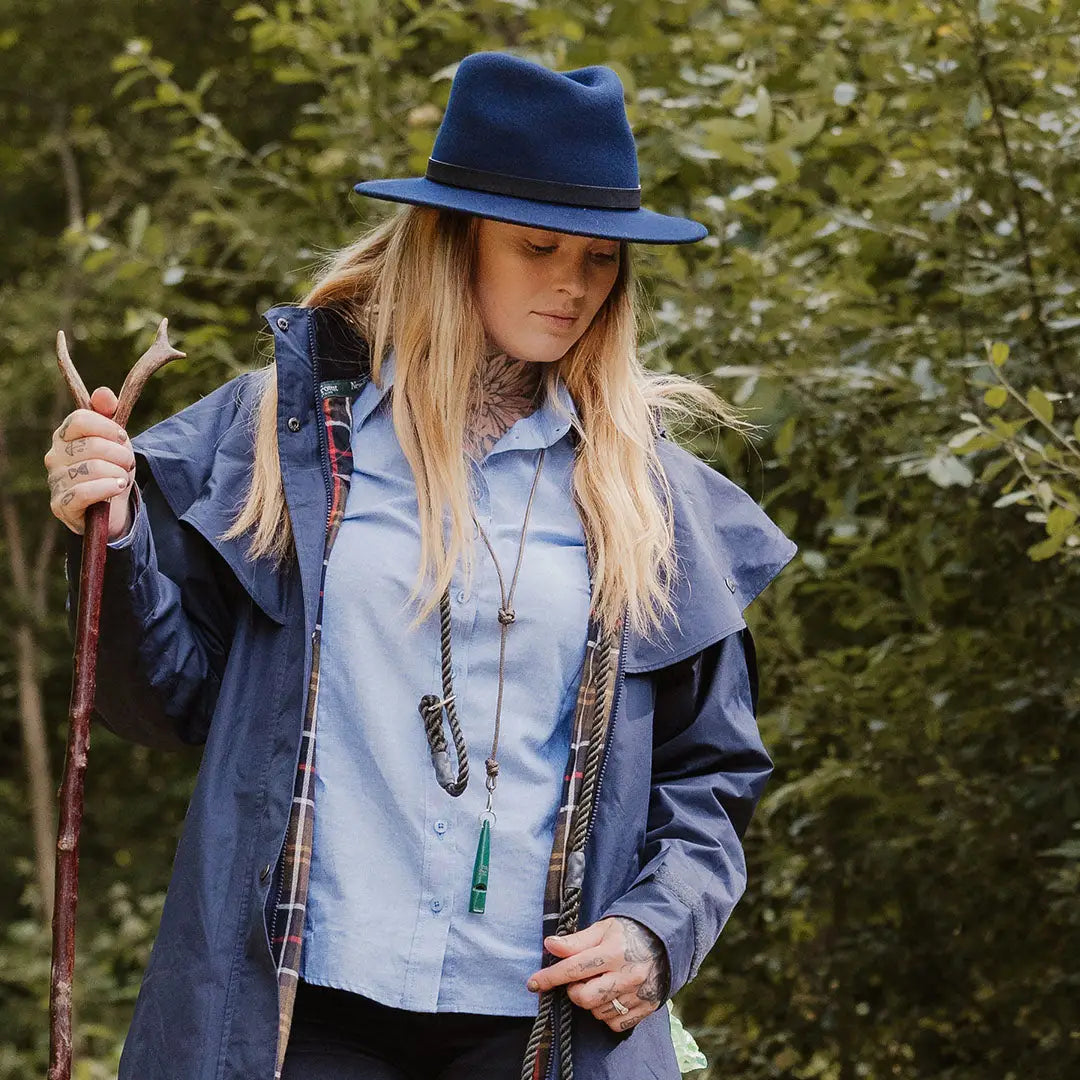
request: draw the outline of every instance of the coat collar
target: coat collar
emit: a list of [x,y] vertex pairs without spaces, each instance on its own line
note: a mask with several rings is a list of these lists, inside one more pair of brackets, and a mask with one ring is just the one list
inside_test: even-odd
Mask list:
[[[653,638],[629,637],[624,669],[629,673],[650,671],[682,660],[744,626],[743,611],[792,558],[798,549],[744,490],[670,439],[660,438],[657,451],[672,493],[677,567],[674,595],[677,619],[667,619]],[[196,528],[218,551],[256,604],[277,624],[285,623],[288,576],[273,573],[266,558],[250,561],[248,535],[232,540],[217,539],[231,522],[246,490],[252,450],[252,413],[256,372],[247,372],[231,380],[198,401],[132,438],[133,450],[144,459],[175,516]],[[263,313],[279,345],[293,318],[310,315],[307,349],[319,359],[320,395],[345,392],[355,397],[371,374],[366,343],[340,314],[329,308],[306,309],[282,304]],[[295,354],[292,350],[276,350],[279,364]]]

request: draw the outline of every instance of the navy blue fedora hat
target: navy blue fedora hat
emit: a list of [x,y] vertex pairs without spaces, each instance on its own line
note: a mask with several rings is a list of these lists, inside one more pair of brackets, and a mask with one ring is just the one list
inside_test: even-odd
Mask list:
[[423,177],[371,180],[354,184],[356,193],[392,201],[454,209],[497,220],[563,232],[655,244],[691,243],[709,234],[702,224],[687,218],[661,214],[642,208],[636,146],[626,113],[622,83],[614,69],[598,65],[558,73],[534,62],[501,52],[477,52],[462,59],[455,72],[446,109]]

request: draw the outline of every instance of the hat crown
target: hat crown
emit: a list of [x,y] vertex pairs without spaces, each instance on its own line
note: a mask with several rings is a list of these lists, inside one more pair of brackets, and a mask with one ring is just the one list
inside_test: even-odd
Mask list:
[[462,168],[553,183],[608,188],[635,189],[640,187],[636,146],[626,113],[623,84],[612,68],[596,65],[567,72],[556,72],[534,62],[503,53],[479,52],[462,59],[454,76],[446,109],[430,159]]
[[561,73],[509,53],[485,51],[466,56],[457,66],[441,123],[423,176],[365,180],[354,185],[353,191],[372,197],[462,212],[485,218],[559,232],[647,243],[691,243],[708,236],[705,226],[689,218],[655,212],[642,207],[636,143],[627,116],[623,84],[613,68],[595,65]]

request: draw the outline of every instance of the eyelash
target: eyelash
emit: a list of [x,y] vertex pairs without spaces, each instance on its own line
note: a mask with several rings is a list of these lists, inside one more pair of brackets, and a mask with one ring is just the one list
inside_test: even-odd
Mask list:
[[[551,254],[555,249],[555,247],[544,247],[535,245],[527,242],[527,247],[533,252],[537,254]],[[617,255],[608,255],[598,254],[593,257],[603,263],[614,263],[618,257]]]

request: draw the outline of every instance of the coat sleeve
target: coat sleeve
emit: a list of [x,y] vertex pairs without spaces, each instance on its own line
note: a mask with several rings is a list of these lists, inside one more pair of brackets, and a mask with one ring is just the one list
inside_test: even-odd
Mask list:
[[774,766],[759,737],[756,719],[757,671],[753,641],[747,627],[730,634],[694,656],[657,672],[652,779],[642,870],[629,889],[602,914],[630,916],[657,934],[666,949],[670,972],[669,998],[694,977],[745,889],[746,869],[741,841]]
[[[218,695],[235,623],[235,607],[228,602],[228,583],[214,565],[215,554],[200,534],[177,520],[144,462],[140,458],[135,492],[136,514],[129,535],[108,545],[101,605],[94,716],[117,735],[145,745],[166,748],[205,742]],[[67,623],[74,642],[83,538],[66,529]]]

